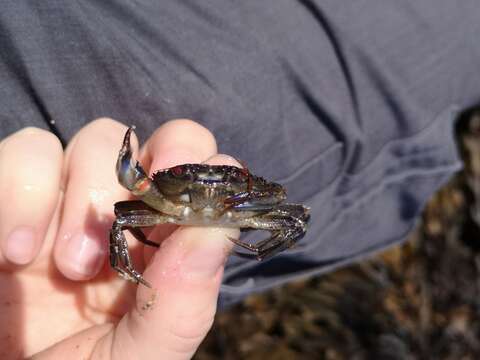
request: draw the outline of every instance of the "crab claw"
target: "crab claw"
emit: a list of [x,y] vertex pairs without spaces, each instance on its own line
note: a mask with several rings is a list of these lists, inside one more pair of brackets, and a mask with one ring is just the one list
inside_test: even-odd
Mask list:
[[126,132],[120,152],[117,160],[116,169],[116,173],[120,184],[136,195],[141,195],[148,191],[151,185],[151,182],[142,167],[132,159],[132,151],[130,143],[130,136],[135,127],[131,126]]

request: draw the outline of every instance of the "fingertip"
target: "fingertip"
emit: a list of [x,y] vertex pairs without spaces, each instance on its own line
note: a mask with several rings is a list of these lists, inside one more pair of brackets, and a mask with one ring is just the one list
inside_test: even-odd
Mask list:
[[[93,138],[91,143],[98,142],[103,142],[107,144],[118,144],[118,150],[115,146],[114,152],[118,152],[122,144],[122,140],[126,132],[130,127],[116,120],[105,117],[103,118],[99,118],[89,123],[85,126],[77,133],[75,135],[70,142],[67,148],[67,153],[66,164],[72,164],[69,158],[69,156],[76,144],[78,138],[82,138],[83,143],[88,142],[88,137]],[[134,149],[138,149],[138,139],[134,131],[132,131],[131,138],[131,144]]]
[[78,231],[73,234],[64,234],[59,245],[56,246],[54,257],[57,267],[64,276],[71,280],[78,281],[83,281],[92,279],[99,273],[103,266],[107,252],[106,241],[102,239],[102,234],[87,234],[82,231]]
[[0,154],[9,155],[2,160],[4,161],[18,162],[24,160],[29,154],[33,155],[32,150],[39,150],[43,154],[51,156],[53,161],[62,156],[63,150],[62,145],[58,137],[51,132],[40,128],[32,127],[25,127],[2,140],[0,144]]
[[0,245],[3,255],[11,262],[18,265],[26,265],[35,259],[39,252],[56,207],[60,192],[60,177],[63,160],[63,150],[59,139],[49,131],[32,127],[27,127],[5,138],[0,145],[0,197],[3,201],[0,205]]
[[206,160],[205,163],[212,165],[225,165],[234,166],[242,168],[243,167],[241,163],[235,158],[229,155],[225,154],[215,154]]
[[193,140],[201,141],[209,152],[217,153],[217,146],[215,138],[212,132],[207,128],[194,120],[188,119],[174,119],[166,122],[159,128],[155,132],[151,137],[173,135],[174,137],[178,137],[177,141],[186,141],[187,145],[192,144],[188,141]]
[[13,229],[2,244],[2,250],[5,257],[11,262],[18,265],[25,265],[31,262],[35,257],[38,251],[37,246],[38,239],[36,237],[35,231],[29,226],[24,226],[20,225]]
[[152,162],[150,166],[151,170],[156,170],[165,168],[184,163],[199,163],[210,157],[217,152],[217,144],[214,136],[207,128],[192,120],[184,119],[175,119],[167,122],[157,129],[148,140],[145,147],[147,156]]

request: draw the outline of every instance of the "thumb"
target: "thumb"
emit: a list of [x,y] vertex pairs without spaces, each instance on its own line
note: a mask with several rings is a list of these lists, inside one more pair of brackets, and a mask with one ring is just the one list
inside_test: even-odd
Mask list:
[[116,328],[112,346],[112,359],[190,359],[210,329],[214,318],[224,264],[231,245],[227,237],[238,236],[238,230],[232,229],[189,227],[181,227],[163,242],[161,248],[155,254],[143,276],[152,284],[152,290],[143,286],[138,286],[136,307],[122,319]]
[[[138,286],[136,306],[118,323],[112,339],[112,359],[190,359],[212,326],[225,262],[233,244],[227,237],[234,238],[239,236],[239,229],[203,227],[180,227],[162,242],[160,249],[155,253],[143,275],[148,282],[152,285],[151,289],[144,286]],[[207,162],[211,164],[228,163],[238,165],[234,160],[226,156],[216,155]]]

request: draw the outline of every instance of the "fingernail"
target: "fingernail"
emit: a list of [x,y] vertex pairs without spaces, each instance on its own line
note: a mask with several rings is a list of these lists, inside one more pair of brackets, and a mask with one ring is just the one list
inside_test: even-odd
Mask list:
[[196,241],[186,253],[182,262],[182,268],[185,275],[199,279],[208,279],[214,277],[223,266],[225,263],[227,255],[227,251],[221,240],[215,243],[211,241],[204,242]]
[[81,232],[73,236],[67,244],[64,256],[64,260],[68,263],[64,264],[69,267],[73,272],[69,272],[69,277],[80,280],[92,277],[98,273],[102,266],[104,261],[105,250],[99,242],[85,234]]
[[13,230],[7,238],[5,246],[5,256],[8,260],[12,262],[20,265],[24,265],[32,261],[35,255],[35,233],[31,227],[24,226],[20,226]]

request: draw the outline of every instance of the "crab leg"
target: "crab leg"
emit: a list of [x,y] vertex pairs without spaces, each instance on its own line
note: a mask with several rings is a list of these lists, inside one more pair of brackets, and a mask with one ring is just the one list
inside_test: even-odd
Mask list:
[[139,228],[130,227],[125,230],[127,230],[139,241],[146,245],[154,247],[158,247],[160,246],[159,244],[154,242],[147,239],[145,235]]
[[[114,211],[116,216],[123,215],[133,214],[137,215],[141,215],[145,214],[149,215],[153,213],[159,213],[155,210],[150,208],[148,205],[141,201],[135,200],[131,200],[127,201],[121,201],[114,204]],[[127,230],[139,241],[149,246],[155,247],[159,247],[159,244],[149,240],[145,236],[145,235],[139,228],[131,227],[126,227],[125,230]]]
[[273,208],[273,206],[278,204],[285,199],[282,197],[276,197],[272,196],[271,192],[250,191],[252,192],[244,192],[238,193],[224,200],[224,202],[228,207],[237,210],[243,210],[247,211],[254,210],[269,210]]
[[235,251],[235,255],[246,258],[252,258],[253,255],[259,261],[267,259],[284,250],[293,246],[302,238],[305,233],[304,229],[299,228],[299,229],[283,231],[272,231],[272,236],[263,240],[256,244],[251,244],[240,241],[236,239],[229,239],[237,245],[254,253],[254,255],[247,254]]
[[[115,204],[115,211],[117,218],[113,224],[110,234],[110,264],[118,273],[126,279],[137,283],[141,283],[148,287],[152,287],[150,285],[134,267],[129,253],[127,241],[123,232],[125,230],[130,230],[137,239],[149,245],[159,246],[158,245],[146,239],[144,235],[139,228],[146,227],[168,222],[169,217],[152,210],[140,201],[132,201],[130,202],[120,202]],[[133,205],[129,208],[129,204]]]
[[[289,230],[285,232],[280,233],[278,237],[274,238],[278,241],[272,241],[268,243],[268,246],[264,246],[259,250],[257,255],[257,259],[264,260],[271,257],[284,250],[292,247],[303,237],[305,233],[305,229],[298,228],[293,230]],[[277,240],[280,236],[282,240]]]
[[[308,220],[308,208],[301,205],[291,204],[284,204],[266,214],[251,218],[244,219],[241,226],[270,231],[273,234],[268,238],[263,240],[255,244],[246,243],[236,239],[229,239],[239,246],[253,252],[258,260],[263,260],[272,256],[292,246],[303,237],[306,231],[306,223]],[[237,255],[244,257],[252,257],[247,254],[236,252]],[[293,214],[297,216],[291,216]]]

